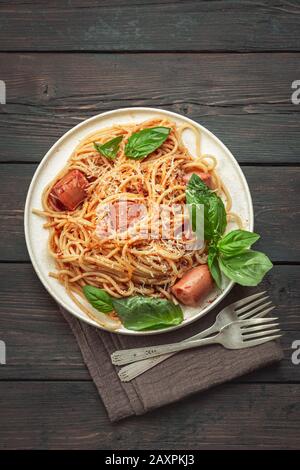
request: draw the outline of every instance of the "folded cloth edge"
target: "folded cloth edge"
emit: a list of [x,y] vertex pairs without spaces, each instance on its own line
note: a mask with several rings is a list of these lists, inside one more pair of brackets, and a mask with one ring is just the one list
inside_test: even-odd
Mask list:
[[[182,399],[190,395],[207,390],[214,386],[226,382],[257,369],[281,360],[283,356],[283,350],[277,342],[268,343],[268,348],[261,349],[262,347],[252,348],[253,354],[253,359],[244,364],[242,360],[233,368],[227,367],[225,377],[219,373],[207,375],[207,378],[203,377],[201,385],[198,381],[191,381],[188,387],[177,387],[175,393],[168,391],[148,400],[147,393],[153,393],[154,397],[156,391],[150,384],[147,392],[143,394],[143,389],[147,385],[138,383],[137,379],[127,383],[122,383],[118,376],[118,369],[110,363],[110,353],[116,349],[123,348],[122,342],[116,334],[102,331],[76,318],[60,306],[61,312],[69,325],[76,339],[85,363],[101,397],[108,414],[109,419],[114,422],[130,416],[143,414],[151,410]],[[258,348],[264,353],[258,356],[253,350]],[[167,361],[177,359],[173,357]],[[223,348],[218,346],[212,346],[216,348]],[[101,367],[99,362],[100,357]]]

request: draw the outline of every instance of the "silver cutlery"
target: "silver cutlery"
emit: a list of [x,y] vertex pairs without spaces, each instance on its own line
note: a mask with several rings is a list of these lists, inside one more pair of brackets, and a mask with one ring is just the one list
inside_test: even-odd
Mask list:
[[272,318],[264,318],[245,320],[241,320],[233,322],[223,327],[216,335],[201,339],[163,345],[117,351],[111,355],[112,363],[116,365],[121,365],[130,363],[151,357],[155,357],[163,354],[185,350],[211,344],[220,344],[229,349],[239,349],[251,347],[259,345],[277,338],[282,335],[275,334],[281,330],[276,327],[280,324],[273,322],[279,318],[274,317]]
[[[260,292],[233,303],[222,310],[218,315],[214,324],[206,330],[198,334],[179,343],[167,345],[118,351],[112,354],[112,362],[117,365],[130,364],[119,371],[119,375],[122,381],[127,381],[131,380],[155,365],[171,356],[176,352],[184,349],[188,349],[206,344],[220,343],[225,347],[232,349],[237,349],[254,346],[263,342],[270,341],[280,336],[274,334],[280,331],[273,328],[279,325],[272,322],[277,319],[263,319],[262,317],[271,311],[274,307],[265,308],[270,306],[271,302],[263,303],[269,296],[261,297],[265,292]],[[210,338],[205,337],[217,332],[218,334]],[[235,324],[232,328],[228,328],[233,321]],[[252,330],[242,331],[247,328],[255,328]],[[199,339],[204,337],[206,341]]]
[[[217,316],[214,324],[207,329],[183,341],[188,341],[203,338],[220,331],[220,329],[233,321],[242,320],[250,318],[260,318],[266,315],[276,307],[272,306],[270,308],[271,301],[265,302],[270,297],[268,296],[261,297],[267,292],[263,291],[264,292],[257,293],[235,302],[222,309]],[[171,353],[139,361],[130,364],[122,368],[118,374],[121,380],[125,382],[131,380],[172,356],[177,352],[173,352]]]

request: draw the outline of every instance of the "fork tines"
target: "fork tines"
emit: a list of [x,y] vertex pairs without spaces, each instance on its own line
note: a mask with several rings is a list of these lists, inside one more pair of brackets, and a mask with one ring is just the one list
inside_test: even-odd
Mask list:
[[241,327],[241,333],[244,341],[260,337],[266,337],[280,332],[280,328],[276,328],[280,324],[277,322],[273,322],[273,320],[278,320],[277,316],[272,318],[267,318],[255,320],[255,322],[249,321],[250,322],[244,321]]
[[262,318],[256,319],[242,320],[240,326],[241,330],[242,338],[244,342],[251,341],[256,342],[254,341],[257,337],[256,344],[261,344],[264,342],[270,341],[278,338],[282,336],[281,334],[276,334],[280,332],[279,324],[279,323],[275,321],[279,319],[276,317],[272,317],[268,318]]
[[239,301],[234,303],[231,307],[233,307],[239,319],[244,320],[249,318],[255,315],[255,318],[263,317],[275,308],[274,306],[269,306],[273,303],[270,301],[266,302],[264,301],[270,298],[267,296],[260,297],[265,294],[265,291],[261,292],[245,298]]
[[262,295],[266,294],[266,291],[261,291],[263,292],[260,292],[244,298],[240,300],[233,303],[232,306],[237,307],[241,307],[252,301],[256,299]]

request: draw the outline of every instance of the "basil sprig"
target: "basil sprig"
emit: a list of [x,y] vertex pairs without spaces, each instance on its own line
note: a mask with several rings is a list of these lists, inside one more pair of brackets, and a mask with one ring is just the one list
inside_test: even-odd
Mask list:
[[[219,240],[217,244],[209,247],[209,257],[215,252],[220,270],[225,274],[225,276],[241,285],[248,286],[255,286],[259,284],[265,275],[273,266],[269,258],[265,254],[250,249],[251,245],[257,241],[260,237],[258,234],[243,230],[235,230],[230,232]],[[218,286],[220,287],[219,279],[214,276],[215,272],[210,270]]]
[[123,136],[118,136],[102,144],[98,144],[94,141],[94,146],[97,151],[102,155],[111,160],[113,160],[116,156],[119,149],[119,145],[123,138]]
[[104,290],[95,287],[90,285],[85,285],[83,288],[84,295],[94,308],[104,313],[109,313],[113,311],[114,309],[111,296]]
[[198,175],[193,174],[189,180],[186,190],[186,201],[192,209],[192,225],[193,231],[196,224],[195,216],[197,215],[193,208],[198,205],[204,205],[204,239],[209,242],[218,239],[224,232],[227,224],[225,208],[223,202],[219,196],[208,188]]
[[[225,207],[220,197],[208,188],[198,175],[193,174],[189,181],[186,191],[186,197],[187,203],[193,205],[204,204],[204,235],[205,239],[208,243],[208,266],[213,277],[218,287],[221,287],[222,281],[222,273],[228,278],[241,285],[248,286],[255,286],[259,284],[265,275],[273,266],[270,260],[265,254],[250,249],[251,245],[257,241],[260,237],[258,234],[243,230],[233,230],[224,236],[224,232],[227,224]],[[193,212],[192,210],[192,227],[194,231]]]
[[221,270],[219,265],[218,252],[217,248],[215,246],[211,245],[209,248],[208,258],[207,261],[210,272],[218,287],[221,287],[222,281],[222,275]]
[[261,237],[256,233],[243,230],[233,230],[221,239],[219,240],[218,245],[219,250],[222,255],[229,257],[233,255],[237,255],[243,252],[258,240]]
[[88,285],[83,287],[83,291],[87,299],[92,305],[96,309],[104,313],[108,313],[114,310],[116,311],[123,325],[128,329],[137,331],[162,329],[180,324],[183,320],[183,313],[181,307],[165,299],[140,296],[135,296],[119,299],[113,298],[104,290]]
[[171,129],[167,127],[159,126],[152,128],[147,128],[135,133],[130,136],[127,143],[125,147],[125,154],[128,158],[135,159],[141,159],[145,157],[154,151],[164,143],[167,138],[169,134]]
[[271,269],[273,265],[267,256],[260,252],[246,249],[242,252],[228,257],[219,256],[219,265],[221,270],[227,277],[241,285],[246,286],[255,286],[260,283],[265,274]]
[[113,299],[113,304],[117,313],[125,327],[134,331],[160,329],[180,324],[183,320],[183,313],[181,307],[173,303],[166,299],[140,296],[134,296],[132,297],[117,299]]

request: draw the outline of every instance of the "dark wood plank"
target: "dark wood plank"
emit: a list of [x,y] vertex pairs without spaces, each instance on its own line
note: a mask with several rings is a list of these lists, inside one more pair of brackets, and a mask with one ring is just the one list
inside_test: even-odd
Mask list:
[[86,369],[79,349],[72,333],[59,311],[57,305],[44,288],[37,277],[31,265],[27,264],[0,264],[1,287],[0,308],[0,339],[5,340],[7,351],[7,364],[0,368],[0,380],[11,379],[48,379],[52,380],[69,379],[91,380]]
[[[261,241],[257,242],[257,247],[268,254],[276,262],[295,262],[300,261],[300,247],[298,242],[300,233],[299,217],[300,205],[299,193],[300,181],[300,167],[270,167],[266,168],[256,167],[244,167],[243,170],[248,181],[254,202],[255,224],[255,229],[261,236]],[[2,164],[0,168],[0,176],[2,183],[0,187],[1,206],[0,233],[1,240],[0,253],[0,261],[29,261],[25,244],[23,230],[23,210],[26,193],[36,165],[26,164]]]
[[[218,111],[230,113],[226,115],[203,115],[195,110],[193,105],[161,105],[156,102],[155,107],[177,112],[195,120],[207,128],[220,138],[228,147],[240,163],[251,164],[255,163],[270,164],[296,164],[300,162],[299,153],[300,137],[299,120],[295,113],[233,115],[234,107]],[[31,111],[28,107],[28,115],[17,112],[10,112],[12,108],[19,108],[8,105],[8,113],[0,114],[0,133],[1,141],[0,158],[2,162],[39,162],[51,146],[67,131],[85,119],[103,111],[113,109],[112,105],[108,103],[92,113],[85,111],[79,112],[77,118],[73,113],[57,115],[57,112],[33,107]],[[119,107],[130,106],[134,103],[125,101]],[[137,100],[136,105],[150,105]]]
[[36,2],[24,3],[4,2],[0,11],[1,15],[0,42],[2,50],[37,50],[41,51],[50,50],[137,51],[183,50],[198,51],[251,51],[274,50],[300,50],[299,25],[299,5],[285,1],[262,2],[230,1],[206,1],[164,2],[160,3],[151,1],[147,2],[113,1],[103,5],[96,2],[57,1],[53,2]]
[[[91,380],[84,364],[79,349],[69,328],[59,312],[56,304],[48,294],[36,276],[30,264],[0,264],[1,291],[0,304],[0,338],[6,342],[7,348],[7,364],[0,368],[0,380],[31,380],[35,379],[44,380]],[[300,295],[299,291],[300,273],[298,266],[275,266],[257,290],[267,290],[277,308],[275,312],[279,317],[284,334],[282,341],[285,352],[284,360],[277,364],[238,379],[237,382],[300,382],[300,366],[293,365],[291,359],[292,351],[291,347],[294,340],[300,339],[300,319],[298,314],[300,306]],[[236,285],[223,303],[210,316],[208,323],[213,322],[214,315],[224,306],[255,291]],[[204,327],[201,322],[194,325],[197,332]]]
[[57,383],[33,382],[8,382],[1,384],[0,399],[3,404],[0,409],[1,426],[0,431],[1,449],[110,449],[114,450],[127,449],[237,449],[298,449],[300,444],[300,390],[298,385],[243,385],[227,384],[156,411],[149,413],[143,417],[134,417],[113,425],[108,420],[104,409],[93,384],[89,382],[61,382]]
[[[32,448],[90,449],[207,448],[243,449],[248,448],[299,448],[300,442],[300,367],[291,363],[291,343],[299,337],[299,266],[276,266],[261,285],[272,293],[285,335],[282,341],[286,356],[281,363],[238,379],[236,383],[225,385],[149,414],[114,425],[109,424],[104,408],[86,369],[73,335],[57,310],[57,306],[43,288],[29,264],[1,263],[0,268],[1,285],[0,308],[0,338],[7,342],[8,363],[0,368],[0,422],[0,445],[1,449]],[[15,54],[0,54],[1,76],[7,83],[8,104],[0,108],[0,162],[38,162],[53,142],[69,128],[86,118],[103,111],[124,106],[156,106],[182,113],[200,122],[218,135],[230,148],[240,162],[248,164],[258,163],[299,164],[299,135],[298,108],[290,103],[291,83],[300,73],[298,54],[158,54],[154,55],[40,54]],[[126,0],[98,2],[94,0],[79,1],[14,0],[0,3],[0,50],[18,51],[89,51],[299,51],[299,5],[288,2],[203,2],[189,1],[182,4],[169,0],[140,0],[134,4]],[[244,168],[254,196],[257,231],[264,236],[258,247],[278,261],[299,262],[299,225],[296,220],[299,210],[299,168]],[[35,165],[5,165],[0,168],[1,184],[0,260],[28,261],[22,227],[24,197]],[[232,301],[250,292],[236,286],[225,302]]]
[[148,106],[168,109],[193,118],[214,132],[228,145],[241,163],[299,163],[300,124],[297,117],[300,107],[291,103],[291,84],[300,73],[300,54],[120,54],[5,54],[0,54],[1,78],[7,84],[7,104],[0,107],[0,136],[1,142],[0,161],[39,161],[51,145],[66,131],[83,120],[101,112],[121,107]]

